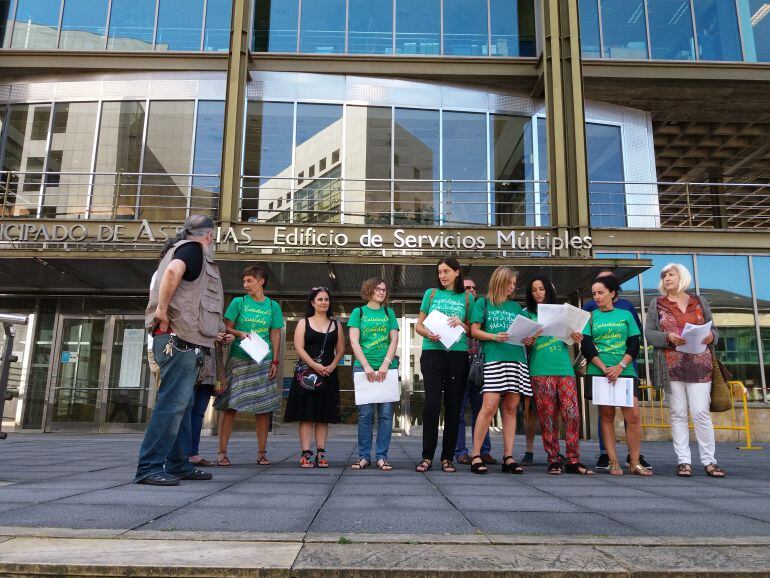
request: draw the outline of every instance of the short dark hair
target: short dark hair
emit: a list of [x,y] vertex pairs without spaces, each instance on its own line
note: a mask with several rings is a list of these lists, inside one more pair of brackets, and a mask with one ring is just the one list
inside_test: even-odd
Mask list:
[[322,292],[326,292],[329,296],[330,303],[327,312],[327,317],[332,319],[332,315],[333,305],[332,296],[330,290],[326,287],[319,287],[321,286],[312,288],[308,296],[307,301],[307,307],[305,315],[305,319],[311,317],[315,314],[315,309],[313,305],[313,301],[318,294]]
[[555,289],[553,284],[549,277],[542,273],[537,273],[529,280],[526,286],[525,299],[526,309],[531,313],[537,313],[537,304],[532,294],[532,288],[535,281],[542,281],[546,294],[544,304],[557,304],[557,298]]
[[[443,264],[458,272],[458,276],[455,280],[454,292],[459,293],[463,293],[465,292],[463,276],[460,264],[454,257],[446,257],[440,260],[439,260],[436,266],[437,267]],[[438,273],[438,270],[436,270],[436,288],[443,289]]]
[[616,299],[620,292],[620,284],[618,280],[615,276],[605,276],[603,277],[597,277],[592,281],[591,285],[598,283],[602,284],[609,292],[614,292]]
[[263,288],[267,288],[269,276],[266,270],[260,266],[252,265],[247,267],[243,270],[242,277],[243,279],[247,276],[251,276],[257,279],[262,278],[264,281]]

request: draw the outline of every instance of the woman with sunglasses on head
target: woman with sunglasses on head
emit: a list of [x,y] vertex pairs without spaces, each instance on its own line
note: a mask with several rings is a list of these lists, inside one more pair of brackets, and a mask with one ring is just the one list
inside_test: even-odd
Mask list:
[[[522,340],[529,350],[529,372],[542,435],[543,444],[549,464],[548,474],[559,475],[565,471],[572,474],[593,475],[592,471],[579,461],[579,441],[580,417],[577,392],[577,384],[568,346],[560,339],[550,336],[541,336],[539,331],[535,336]],[[542,274],[536,274],[527,284],[525,296],[526,308],[525,314],[532,320],[537,321],[538,304],[557,304],[556,293],[553,285],[549,278]],[[566,457],[567,463],[563,464],[560,454],[559,431],[559,414],[565,426]],[[583,334],[575,332],[570,337],[579,344],[583,338]]]
[[502,469],[503,473],[522,474],[524,469],[513,457],[517,412],[521,396],[532,396],[525,351],[522,346],[508,343],[508,329],[517,316],[523,313],[521,306],[512,299],[515,290],[518,273],[509,266],[496,268],[490,279],[487,296],[476,300],[471,320],[472,336],[481,342],[484,354],[483,383],[482,390],[483,400],[474,431],[473,454],[471,464],[471,471],[480,475],[488,472],[481,456],[481,445],[503,397],[503,458]]
[[[329,466],[325,453],[325,446],[328,433],[328,424],[340,422],[340,411],[339,386],[337,376],[337,367],[344,353],[345,339],[342,327],[331,315],[332,306],[330,292],[326,287],[314,287],[308,297],[306,315],[297,324],[294,334],[294,344],[299,360],[303,362],[318,376],[324,381],[322,387],[315,391],[309,391],[300,386],[295,377],[290,390],[284,416],[284,422],[298,421],[301,452],[300,467],[305,468],[319,467],[324,468]],[[315,436],[316,448],[315,462],[309,445]]]
[[431,469],[438,441],[439,416],[443,397],[445,419],[441,452],[442,470],[446,472],[455,472],[456,468],[453,463],[454,451],[457,439],[459,415],[467,379],[468,369],[467,339],[463,336],[447,350],[439,340],[439,335],[432,333],[423,323],[431,311],[439,311],[447,316],[451,327],[462,326],[469,335],[468,321],[473,305],[473,297],[465,291],[460,265],[456,259],[449,257],[438,261],[436,274],[437,287],[425,290],[415,330],[423,338],[422,351],[420,361],[424,383],[425,397],[423,409],[423,439],[422,460],[415,468],[417,472],[425,472]]
[[[369,382],[382,382],[386,377],[389,369],[397,369],[398,363],[395,354],[398,346],[399,330],[394,311],[387,306],[387,285],[382,278],[371,278],[364,281],[361,290],[361,295],[368,303],[353,310],[348,321],[351,345],[356,359],[353,368],[353,372],[364,372]],[[376,464],[381,471],[390,471],[393,467],[386,461],[392,432],[393,418],[393,402],[363,404],[358,406],[358,460],[352,464],[351,469],[358,470],[367,468],[371,463],[372,427],[375,409],[377,413]]]

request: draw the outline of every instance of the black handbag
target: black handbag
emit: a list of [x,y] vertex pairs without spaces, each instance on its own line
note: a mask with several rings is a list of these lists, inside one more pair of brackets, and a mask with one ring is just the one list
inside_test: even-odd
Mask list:
[[[480,343],[477,349],[471,356],[468,377],[468,383],[479,390],[483,387],[484,381],[483,371],[485,360],[483,350],[483,348]],[[484,327],[486,323],[488,310],[488,303],[487,299],[484,299],[484,306],[481,326]]]
[[[317,392],[322,390],[325,384],[324,377],[320,375],[308,366],[305,362],[298,360],[295,369],[294,378],[300,388],[310,392]],[[331,319],[327,328],[321,350],[319,354],[313,361],[321,363],[330,330],[334,321]],[[308,326],[309,326],[309,320],[305,319]]]

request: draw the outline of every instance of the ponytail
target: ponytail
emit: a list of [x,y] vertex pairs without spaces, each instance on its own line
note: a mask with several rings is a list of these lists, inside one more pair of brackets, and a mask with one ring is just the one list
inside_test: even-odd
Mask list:
[[209,231],[213,231],[215,227],[213,220],[207,216],[199,214],[191,214],[186,220],[182,229],[176,234],[174,238],[167,239],[161,249],[159,260],[162,260],[168,251],[177,243],[190,237],[200,237],[204,235]]

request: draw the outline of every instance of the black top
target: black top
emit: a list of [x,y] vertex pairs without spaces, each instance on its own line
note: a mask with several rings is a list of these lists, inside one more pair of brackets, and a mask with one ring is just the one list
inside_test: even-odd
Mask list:
[[196,280],[202,272],[203,266],[203,249],[201,244],[196,241],[191,243],[187,243],[176,249],[174,255],[174,259],[179,259],[185,263],[186,269],[182,279],[189,282]]

